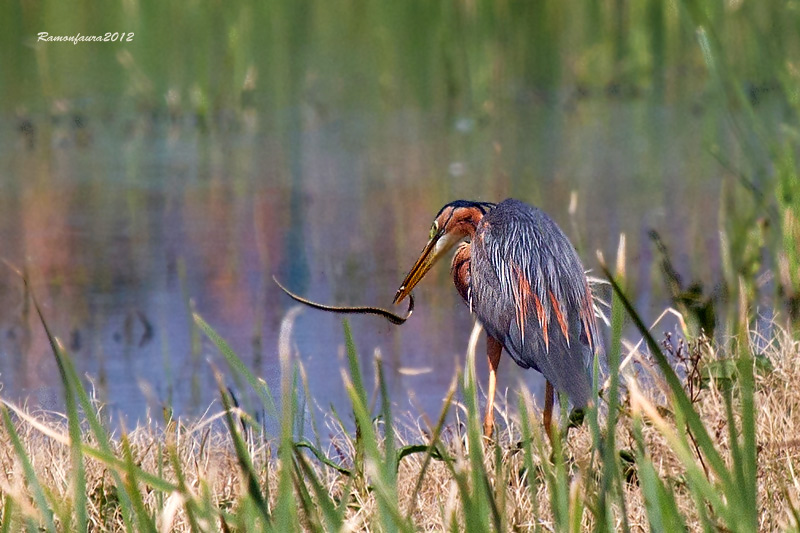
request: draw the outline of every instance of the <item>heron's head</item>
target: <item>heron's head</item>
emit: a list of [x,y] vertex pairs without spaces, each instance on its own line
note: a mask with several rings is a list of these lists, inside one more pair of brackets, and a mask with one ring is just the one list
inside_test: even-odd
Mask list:
[[418,259],[407,275],[395,296],[394,303],[398,303],[404,299],[437,261],[462,239],[473,236],[478,224],[484,215],[496,205],[491,203],[459,200],[445,205],[438,213],[431,227],[429,240]]

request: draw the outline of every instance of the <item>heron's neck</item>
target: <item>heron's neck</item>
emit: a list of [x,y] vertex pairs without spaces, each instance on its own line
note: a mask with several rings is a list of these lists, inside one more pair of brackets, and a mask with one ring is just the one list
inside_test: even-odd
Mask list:
[[470,207],[466,208],[461,208],[466,212],[456,213],[453,214],[458,216],[457,233],[467,239],[472,240],[476,232],[477,227],[484,215],[482,211],[476,207]]
[[455,287],[466,304],[470,306],[469,299],[470,299],[469,290],[471,282],[471,274],[470,270],[471,260],[471,245],[467,242],[462,242],[458,247],[452,261],[451,268],[451,273]]

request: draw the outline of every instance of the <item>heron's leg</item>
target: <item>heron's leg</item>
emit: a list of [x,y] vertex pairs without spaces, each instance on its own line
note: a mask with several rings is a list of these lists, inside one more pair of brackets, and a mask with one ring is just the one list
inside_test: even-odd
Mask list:
[[549,381],[546,381],[545,398],[545,402],[543,416],[543,422],[544,428],[551,443],[553,438],[552,431],[553,431],[552,424],[552,414],[554,402],[554,389],[552,385]]
[[487,352],[489,371],[488,400],[486,409],[486,413],[484,421],[484,436],[491,437],[493,433],[494,419],[494,411],[493,406],[496,389],[496,373],[499,363],[502,348],[502,344],[491,336],[487,334]]

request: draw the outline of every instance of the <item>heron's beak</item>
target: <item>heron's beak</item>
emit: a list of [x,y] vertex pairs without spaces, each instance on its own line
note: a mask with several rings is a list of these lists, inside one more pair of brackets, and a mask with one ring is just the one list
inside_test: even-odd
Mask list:
[[421,280],[434,264],[456,244],[458,240],[451,235],[447,234],[437,234],[429,241],[423,250],[419,258],[409,272],[396,294],[393,303],[396,304],[400,302],[410,293],[417,283]]

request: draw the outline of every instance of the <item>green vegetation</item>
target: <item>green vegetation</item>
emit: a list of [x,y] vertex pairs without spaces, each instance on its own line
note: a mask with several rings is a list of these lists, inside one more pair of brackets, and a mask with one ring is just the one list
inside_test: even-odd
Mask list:
[[[411,2],[288,0],[193,3],[174,1],[133,0],[106,3],[100,11],[88,2],[65,8],[57,2],[5,2],[0,9],[0,27],[5,58],[0,80],[0,100],[13,109],[21,101],[36,107],[51,105],[55,99],[68,99],[96,97],[111,109],[166,109],[208,116],[255,107],[276,114],[286,114],[292,105],[304,102],[326,106],[334,102],[398,107],[409,104],[435,106],[448,102],[457,110],[470,112],[489,102],[519,97],[514,88],[545,92],[576,88],[590,95],[598,92],[621,97],[649,96],[678,102],[707,89],[708,79],[693,31],[705,20],[714,21],[717,43],[731,60],[730,71],[750,99],[761,100],[782,89],[791,73],[785,59],[797,57],[800,44],[796,29],[800,13],[794,4],[775,0],[759,2],[689,1],[676,4],[653,0],[642,2],[592,0],[586,4],[555,2]],[[124,43],[36,45],[39,31],[55,35],[103,35],[107,32],[134,32],[132,40]],[[728,103],[711,100],[703,103],[723,107]]]
[[[730,129],[729,145],[712,146],[713,154],[728,172],[721,188],[722,299],[675,276],[666,247],[661,258],[669,293],[685,324],[680,339],[656,340],[631,303],[623,252],[615,272],[605,271],[613,290],[608,380],[582,426],[562,432],[551,446],[543,437],[532,396],[521,390],[516,411],[501,413],[506,429],[492,442],[482,440],[473,341],[464,374],[455,376],[440,416],[406,442],[386,391],[381,362],[376,360],[377,391],[366,390],[349,326],[345,323],[348,368],[342,374],[352,413],[329,414],[337,434],[326,448],[318,431],[308,441],[302,367],[290,350],[291,311],[282,328],[280,402],[204,319],[194,313],[194,324],[225,357],[227,368],[217,370],[223,411],[200,421],[166,419],[164,430],[145,425],[115,436],[35,302],[63,382],[66,410],[64,421],[35,416],[6,401],[0,407],[0,531],[292,531],[296,530],[635,531],[800,531],[799,425],[800,345],[795,327],[800,314],[800,99],[799,8],[794,2],[594,1],[584,3],[279,1],[193,4],[130,1],[109,4],[99,15],[84,3],[73,9],[54,2],[1,4],[0,46],[9,51],[0,72],[0,99],[13,113],[52,112],[65,99],[68,106],[162,113],[178,120],[193,116],[207,130],[225,129],[229,111],[237,122],[256,109],[278,119],[276,128],[289,139],[298,123],[298,104],[310,102],[319,112],[329,103],[386,107],[447,105],[452,113],[478,118],[496,113],[514,98],[553,98],[564,86],[580,97],[651,98],[660,103],[689,99],[710,109],[709,129]],[[77,29],[86,35],[113,30],[136,32],[131,46],[31,45],[37,31],[72,35]],[[281,421],[277,440],[266,439],[251,409],[239,408],[223,384],[223,375],[256,392],[260,410]],[[355,91],[333,70],[343,59],[362,89]],[[641,350],[622,337],[625,321],[631,322],[646,348]],[[776,313],[767,330],[751,331],[764,306]],[[90,83],[101,102],[81,103]],[[346,13],[347,27],[328,23]]]
[[[686,337],[685,344],[658,343],[649,333],[620,287],[623,265],[612,279],[614,294],[609,360],[616,364],[622,359],[622,319],[631,319],[648,346],[647,352],[630,351],[653,381],[647,387],[628,364],[612,374],[602,392],[601,409],[589,408],[585,425],[557,434],[552,447],[546,442],[529,392],[521,391],[518,416],[502,411],[507,427],[493,442],[483,439],[474,366],[477,334],[471,339],[464,381],[455,378],[436,424],[421,428],[413,443],[402,442],[385,388],[381,363],[377,360],[377,402],[370,402],[347,323],[344,330],[349,368],[341,374],[351,400],[354,433],[334,414],[337,434],[327,449],[302,437],[306,412],[298,407],[301,368],[291,355],[290,342],[293,312],[284,320],[281,348],[282,374],[279,440],[266,439],[259,424],[233,402],[217,370],[223,412],[186,426],[182,420],[169,420],[164,431],[147,425],[112,438],[98,406],[90,399],[60,342],[48,332],[56,362],[61,370],[67,402],[66,423],[34,416],[4,401],[3,472],[0,488],[2,530],[91,531],[214,531],[295,530],[336,531],[352,529],[395,531],[438,529],[476,531],[529,529],[547,531],[675,529],[746,531],[798,528],[796,410],[800,408],[800,396],[794,384],[800,377],[799,343],[780,330],[773,345],[758,355],[772,362],[768,372],[755,363],[747,329],[747,302],[742,300],[741,333],[728,349],[709,350],[709,343]],[[271,392],[199,315],[194,322],[228,360],[226,372],[255,389],[265,411],[275,412]],[[735,367],[725,380],[707,371],[724,359]],[[676,361],[687,365],[686,372],[675,373]],[[464,423],[446,426],[448,415]],[[48,328],[35,299],[33,306]],[[464,404],[453,403],[457,390]]]

